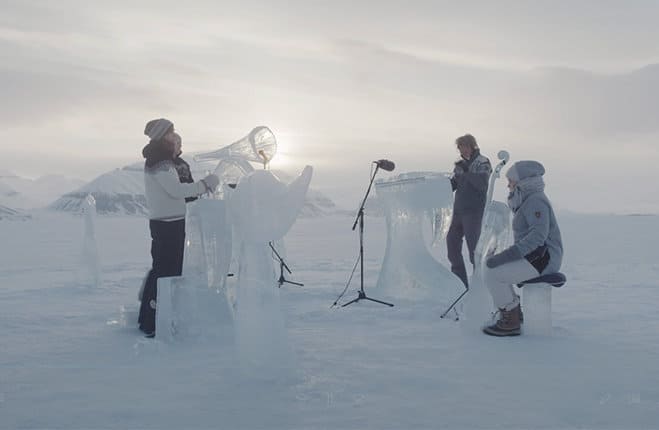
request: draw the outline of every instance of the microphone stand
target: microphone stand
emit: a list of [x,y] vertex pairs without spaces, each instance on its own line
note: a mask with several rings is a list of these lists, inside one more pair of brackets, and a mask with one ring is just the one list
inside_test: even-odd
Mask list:
[[289,274],[293,274],[289,268],[286,264],[283,259],[274,247],[271,241],[267,243],[279,261],[280,265],[280,276],[278,280],[279,288],[284,284],[282,283],[287,283],[300,286],[304,286],[304,284],[287,280],[285,279],[283,270],[285,269]]
[[359,230],[360,250],[359,254],[360,266],[360,289],[358,292],[358,297],[342,305],[341,307],[345,307],[361,300],[367,300],[382,304],[391,307],[395,306],[393,304],[372,298],[367,296],[364,290],[364,260],[363,243],[364,221],[364,208],[366,200],[369,194],[375,177],[380,167],[378,163],[376,163],[376,168],[372,176],[367,190],[360,207],[356,218],[352,227],[353,232],[359,223]]

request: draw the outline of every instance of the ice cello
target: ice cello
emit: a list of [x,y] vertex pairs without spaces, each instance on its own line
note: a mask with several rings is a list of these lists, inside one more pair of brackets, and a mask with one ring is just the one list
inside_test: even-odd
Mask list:
[[500,176],[500,172],[509,159],[508,151],[499,151],[498,155],[499,161],[489,178],[487,195],[480,236],[474,254],[474,270],[470,281],[470,286],[464,301],[464,316],[462,320],[465,327],[479,330],[490,314],[492,309],[492,300],[483,279],[483,273],[486,267],[485,262],[488,255],[504,249],[512,244],[511,212],[507,205],[497,201],[492,201],[496,181]]
[[428,172],[412,172],[401,174],[389,179],[375,181],[376,194],[381,201],[385,211],[387,230],[387,244],[382,266],[376,287],[388,295],[401,297],[437,295],[444,302],[451,300],[463,291],[462,283],[449,269],[433,257],[427,247],[424,235],[424,226],[430,226],[437,211],[452,206],[452,191],[449,178],[446,173]]

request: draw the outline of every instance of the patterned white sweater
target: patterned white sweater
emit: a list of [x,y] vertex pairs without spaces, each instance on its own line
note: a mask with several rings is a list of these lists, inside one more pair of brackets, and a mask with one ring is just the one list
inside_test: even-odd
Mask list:
[[186,205],[185,198],[198,196],[202,194],[206,191],[205,185],[200,181],[192,183],[181,183],[174,165],[173,161],[166,160],[158,163],[151,167],[145,168],[145,172],[144,176],[146,201],[149,209],[149,218],[152,220],[173,221],[185,218],[186,210]]

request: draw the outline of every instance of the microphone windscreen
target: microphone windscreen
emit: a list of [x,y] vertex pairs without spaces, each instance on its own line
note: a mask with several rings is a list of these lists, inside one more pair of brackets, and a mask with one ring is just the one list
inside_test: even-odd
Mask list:
[[380,168],[386,171],[393,171],[395,168],[395,163],[389,160],[383,159],[381,159],[376,162],[379,168]]

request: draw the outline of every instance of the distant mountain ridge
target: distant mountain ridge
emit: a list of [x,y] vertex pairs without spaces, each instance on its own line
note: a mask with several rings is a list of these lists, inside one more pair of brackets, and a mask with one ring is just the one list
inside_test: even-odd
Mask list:
[[77,213],[82,211],[85,198],[90,194],[95,198],[96,202],[97,213],[104,215],[137,215],[146,216],[148,212],[144,190],[143,173],[142,169],[138,170],[131,166],[127,166],[103,174],[74,191],[66,193],[49,205],[49,209],[60,211]]
[[19,210],[14,209],[1,205],[0,206],[0,220],[27,220],[31,218],[31,215]]
[[[148,216],[148,211],[144,189],[143,170],[142,163],[138,162],[105,173],[79,188],[64,194],[47,207],[52,210],[76,213],[80,212],[86,196],[90,194],[96,199],[97,214],[105,215],[117,215]],[[338,212],[340,211],[332,200],[320,192],[310,188],[300,215],[302,217],[316,217]],[[206,174],[204,168],[196,163],[190,162],[194,178],[201,178]],[[295,176],[283,171],[277,170],[272,172],[283,181],[289,184]]]
[[45,175],[35,179],[30,179],[18,176],[12,172],[5,170],[0,170],[0,205],[13,208],[28,209],[40,208],[44,207],[50,203],[63,193],[76,189],[86,182],[76,178],[71,178],[60,175]]

